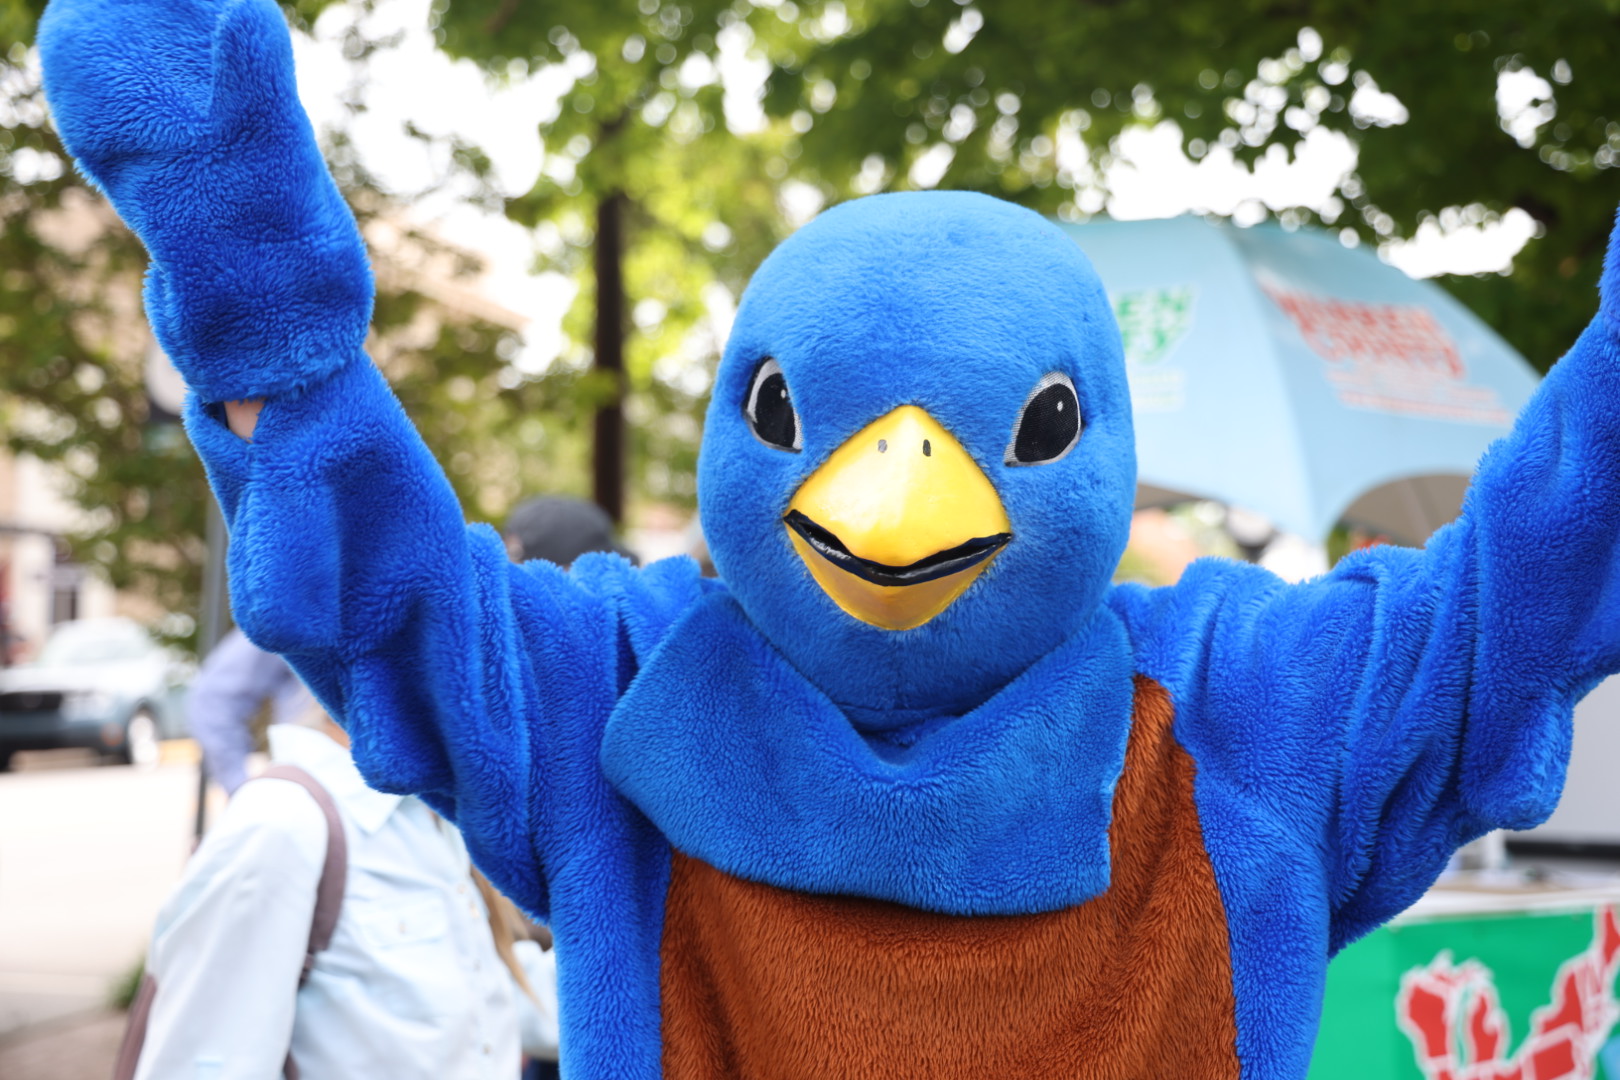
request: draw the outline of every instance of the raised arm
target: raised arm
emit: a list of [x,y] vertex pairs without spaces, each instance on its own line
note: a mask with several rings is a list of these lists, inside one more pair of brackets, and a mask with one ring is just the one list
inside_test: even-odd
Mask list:
[[1459,520],[1436,533],[1423,551],[1382,546],[1352,555],[1324,579],[1292,588],[1253,567],[1219,563],[1195,564],[1180,585],[1166,590],[1121,589],[1113,599],[1140,645],[1146,671],[1166,684],[1178,704],[1178,732],[1198,761],[1207,821],[1216,833],[1247,814],[1267,821],[1268,840],[1247,852],[1230,851],[1227,872],[1260,875],[1268,857],[1298,873],[1319,874],[1318,895],[1334,949],[1407,907],[1432,882],[1456,846],[1494,827],[1529,828],[1550,814],[1562,789],[1574,703],[1620,660],[1620,271],[1615,264],[1618,235],[1611,243],[1599,314],[1544,381],[1508,437],[1493,446],[1480,464]]
[[457,821],[489,877],[533,911],[544,908],[544,844],[550,828],[544,778],[559,769],[586,773],[570,783],[596,783],[592,733],[604,720],[648,635],[619,631],[624,613],[654,592],[675,608],[696,588],[696,573],[673,568],[644,579],[621,561],[597,559],[571,577],[552,566],[513,567],[493,530],[466,526],[447,481],[363,349],[373,292],[366,252],[352,216],[327,172],[296,95],[289,32],[274,0],[53,0],[39,28],[47,94],[64,142],[152,255],[145,300],[155,334],[192,389],[185,419],[230,526],[232,598],[238,622],[258,645],[282,654],[353,737],[356,761],[375,787],[420,794]]

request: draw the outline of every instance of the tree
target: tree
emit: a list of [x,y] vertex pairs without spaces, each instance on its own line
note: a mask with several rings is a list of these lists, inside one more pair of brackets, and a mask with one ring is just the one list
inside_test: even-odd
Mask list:
[[[36,66],[27,48],[40,4],[0,0],[0,269],[0,435],[7,449],[59,465],[73,499],[88,512],[88,527],[66,539],[73,559],[97,567],[117,587],[143,593],[171,612],[196,612],[201,579],[207,489],[200,465],[176,426],[152,415],[142,370],[150,340],[139,307],[139,287],[146,260],[137,241],[74,172],[48,121]],[[510,328],[436,300],[427,283],[476,274],[478,262],[421,230],[400,226],[399,201],[381,190],[341,131],[328,136],[329,162],[369,238],[388,232],[388,246],[372,251],[379,285],[370,351],[389,378],[471,514],[499,519],[517,498],[536,490],[574,491],[588,451],[575,403],[582,393],[579,374],[566,370],[532,378],[511,368],[517,340]],[[364,65],[367,45],[353,54]]]
[[[1056,5],[1005,1],[963,5],[937,0],[786,0],[750,16],[773,60],[766,107],[802,133],[801,170],[833,195],[914,185],[910,172],[927,153],[948,162],[936,183],[989,191],[1056,215],[1099,209],[1107,193],[1105,169],[1125,128],[1174,120],[1191,157],[1227,150],[1243,162],[1294,149],[1313,127],[1344,133],[1360,148],[1359,164],[1340,181],[1338,206],[1270,208],[1290,225],[1311,222],[1347,228],[1369,243],[1411,236],[1423,222],[1474,223],[1518,207],[1532,215],[1542,234],[1517,256],[1512,275],[1442,280],[1543,370],[1571,343],[1593,310],[1593,293],[1619,188],[1611,171],[1620,159],[1620,97],[1610,76],[1620,52],[1617,0],[1576,0],[1560,5],[1456,0],[1240,0],[1230,3]],[[1543,98],[1509,124],[1498,114],[1498,79],[1515,71],[1546,77]],[[1067,142],[1089,152],[1079,168],[1065,166],[1058,153]]]
[[[22,39],[0,42],[0,268],[0,427],[8,449],[60,465],[74,499],[92,513],[88,530],[68,539],[75,559],[99,566],[117,587],[141,589],[170,610],[193,610],[202,557],[206,486],[190,446],[171,429],[148,424],[143,335],[134,327],[144,257],[138,245],[72,171],[46,120],[43,98]],[[11,32],[18,20],[13,6],[0,26]]]
[[[698,423],[719,334],[703,333],[711,297],[737,296],[750,271],[790,226],[779,204],[785,182],[804,181],[829,201],[868,191],[931,184],[984,190],[1070,218],[1105,208],[1110,164],[1127,129],[1172,121],[1192,157],[1229,153],[1244,163],[1294,151],[1311,130],[1341,133],[1356,143],[1360,161],[1325,204],[1260,208],[1290,224],[1325,223],[1373,244],[1410,235],[1427,221],[1474,222],[1521,207],[1543,232],[1517,257],[1511,277],[1448,278],[1445,283],[1544,368],[1587,320],[1614,198],[1620,109],[1607,92],[1620,0],[1576,0],[1557,6],[1451,0],[1188,3],[1054,5],[1018,0],[964,4],[939,0],[653,0],[624,3],[446,0],[433,15],[442,47],[503,79],[561,64],[574,76],[557,114],[541,126],[548,164],[532,190],[510,201],[485,189],[478,197],[549,239],[548,260],[583,284],[566,328],[575,345],[554,371],[537,380],[508,364],[512,343],[500,328],[422,316],[436,305],[402,278],[385,281],[378,308],[379,354],[471,508],[493,515],[519,486],[577,489],[591,439],[613,452],[620,439],[587,415],[623,400],[633,417],[628,470],[637,491],[689,505]],[[47,236],[52,210],[82,196],[40,114],[24,61],[39,0],[0,0],[0,55],[7,57],[0,131],[0,406],[34,426],[7,425],[11,445],[69,463],[101,521],[74,549],[124,579],[181,580],[199,529],[196,468],[184,446],[131,436],[146,405],[128,356],[113,357],[103,307],[127,292],[141,256],[115,228],[94,251],[74,253]],[[768,62],[764,125],[733,131],[717,69],[721,53],[747,47]],[[383,215],[412,193],[383,193],[340,137],[332,142],[334,167],[363,217]],[[1498,115],[1498,80],[1519,72],[1541,96],[1513,119]],[[475,179],[488,165],[477,147],[454,144],[454,159]],[[332,0],[296,0],[295,18],[313,19]],[[612,474],[608,467],[595,488],[606,503]],[[356,58],[385,43],[357,42]]]
[[[555,261],[580,276],[582,288],[568,327],[575,341],[590,340],[587,392],[595,408],[593,489],[596,499],[615,519],[623,515],[625,462],[620,404],[626,394],[637,417],[629,467],[642,489],[659,498],[690,504],[697,429],[690,420],[701,411],[706,383],[669,362],[690,348],[706,314],[705,298],[716,283],[737,296],[747,275],[787,230],[777,205],[777,182],[786,174],[781,132],[765,131],[743,139],[728,130],[715,60],[725,34],[741,32],[742,20],[730,0],[608,5],[586,0],[539,5],[507,0],[450,0],[437,15],[438,40],[450,55],[472,59],[496,75],[561,64],[576,76],[556,115],[539,130],[551,161],[530,192],[505,204],[509,217],[532,228],[548,222],[565,241]],[[721,343],[710,339],[690,361],[710,368]]]
[[[572,220],[570,256],[586,284],[569,327],[577,340],[593,337],[598,364],[614,365],[626,308],[645,300],[669,315],[657,334],[632,337],[631,353],[675,345],[692,327],[694,287],[713,279],[734,293],[782,229],[761,179],[809,181],[828,199],[930,183],[989,191],[1053,215],[1082,216],[1106,205],[1109,168],[1125,130],[1174,120],[1192,157],[1229,153],[1243,163],[1294,150],[1312,129],[1342,133],[1359,147],[1359,162],[1325,206],[1269,208],[1287,225],[1329,224],[1372,244],[1407,237],[1427,223],[1478,225],[1517,207],[1534,216],[1540,236],[1516,258],[1513,274],[1442,279],[1543,370],[1589,318],[1613,197],[1596,189],[1620,145],[1604,77],[1619,40],[1612,25],[1620,0],[1580,0],[1550,13],[1527,3],[1298,3],[1053,5],[1006,0],[978,5],[931,0],[737,0],[641,0],[636,4],[523,5],[513,0],[450,0],[437,17],[442,46],[497,73],[563,63],[580,76],[541,137],[569,166],[546,176],[507,210],[526,225]],[[765,106],[775,123],[748,138],[729,130],[712,70],[726,36],[749,42],[771,65]],[[1514,71],[1546,73],[1548,97],[1511,123],[1497,115],[1498,78]],[[596,244],[598,235],[663,246],[671,272],[625,282],[612,244]],[[645,421],[685,420],[700,403],[644,375],[631,377],[630,390],[678,409],[642,408]],[[755,245],[710,251],[698,230],[717,222]],[[610,407],[617,376],[597,372],[590,390]],[[687,165],[709,164],[708,185],[688,184]],[[618,467],[600,457],[597,492]],[[930,156],[936,178],[913,173]],[[587,265],[611,287],[598,291]],[[640,470],[660,463],[638,454]]]

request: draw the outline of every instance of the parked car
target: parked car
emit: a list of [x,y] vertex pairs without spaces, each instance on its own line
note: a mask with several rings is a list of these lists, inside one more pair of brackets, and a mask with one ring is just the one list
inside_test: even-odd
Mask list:
[[124,617],[68,621],[56,627],[33,662],[0,670],[0,771],[8,767],[15,751],[83,746],[130,764],[153,764],[158,760],[159,740],[182,735],[184,724],[181,697],[191,669],[173,651],[160,645],[138,624]]

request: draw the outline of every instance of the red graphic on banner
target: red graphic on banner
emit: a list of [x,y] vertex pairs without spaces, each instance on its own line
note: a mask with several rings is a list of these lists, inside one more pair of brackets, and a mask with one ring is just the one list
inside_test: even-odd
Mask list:
[[1420,305],[1367,303],[1315,296],[1289,290],[1273,282],[1261,281],[1261,288],[1298,329],[1306,345],[1326,362],[1325,376],[1341,402],[1352,408],[1479,424],[1506,426],[1511,419],[1493,388],[1468,383],[1466,366],[1456,342],[1428,308]]
[[1465,369],[1454,342],[1428,309],[1417,305],[1374,304],[1316,297],[1267,287],[1267,293],[1299,328],[1309,346],[1323,358],[1336,363],[1370,363],[1399,365],[1456,379],[1464,377]]
[[1509,1056],[1510,1032],[1489,969],[1472,959],[1455,965],[1449,952],[1443,952],[1429,965],[1411,970],[1403,978],[1397,1001],[1397,1023],[1411,1040],[1424,1080],[1592,1080],[1598,1054],[1620,1016],[1613,985],[1620,966],[1620,922],[1612,905],[1596,911],[1593,943],[1583,952],[1563,963],[1552,981],[1550,1003],[1532,1013],[1529,1035],[1516,1054]]

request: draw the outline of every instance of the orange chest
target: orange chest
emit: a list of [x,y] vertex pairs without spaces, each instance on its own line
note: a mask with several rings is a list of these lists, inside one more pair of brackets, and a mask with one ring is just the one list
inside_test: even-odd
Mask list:
[[944,916],[881,901],[796,893],[735,878],[678,852],[674,855],[661,953],[664,1071],[673,1080],[869,1077],[944,1078],[983,1076],[1078,1077],[1112,1080],[1172,1076],[1193,1080],[1230,1080],[1238,1075],[1227,927],[1193,802],[1193,763],[1171,736],[1172,707],[1164,690],[1144,678],[1138,682],[1132,732],[1113,807],[1110,888],[1085,904],[1036,916]]

